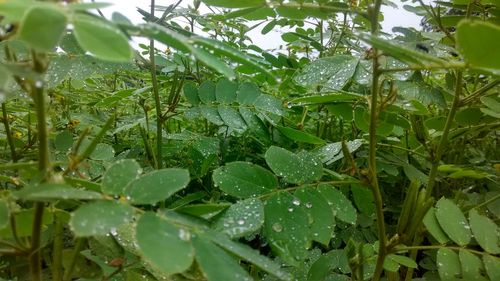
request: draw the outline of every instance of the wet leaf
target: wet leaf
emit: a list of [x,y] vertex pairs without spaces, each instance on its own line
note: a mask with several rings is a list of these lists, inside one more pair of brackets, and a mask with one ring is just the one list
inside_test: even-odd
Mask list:
[[248,82],[247,82],[240,84],[240,85],[237,91],[237,100],[239,104],[244,105],[253,105],[258,97],[262,94],[260,90],[256,84]]
[[464,249],[459,249],[459,259],[461,264],[462,274],[462,278],[465,280],[470,280],[487,281],[488,279],[482,276],[480,272],[484,272],[484,267],[481,259],[474,254],[469,251]]
[[152,205],[168,198],[178,191],[186,187],[190,180],[189,174],[188,170],[176,168],[170,168],[166,169],[158,170],[144,175],[128,184],[124,191],[125,194],[132,204],[148,204]]
[[13,192],[14,197],[22,200],[31,201],[40,201],[63,200],[89,200],[102,199],[102,195],[97,192],[81,189],[77,189],[71,186],[65,184],[47,183],[37,185],[24,187],[24,188],[18,191]]
[[225,78],[220,80],[219,80],[216,85],[215,96],[216,94],[216,99],[219,103],[226,104],[230,104],[236,101],[238,86],[238,84],[229,80]]
[[354,225],[357,220],[357,213],[351,202],[349,201],[341,191],[330,185],[326,184],[321,184],[318,188],[318,190],[328,203],[335,217],[343,221]]
[[97,160],[109,160],[115,157],[115,152],[112,146],[104,143],[99,143],[95,148],[89,157],[92,159]]
[[442,198],[437,202],[435,215],[444,232],[448,235],[448,237],[456,243],[461,246],[465,246],[470,242],[472,234],[471,235],[470,227],[463,213],[454,202],[448,199]]
[[253,279],[238,263],[235,259],[219,247],[211,242],[208,237],[202,236],[198,236],[193,239],[193,244],[195,251],[196,259],[208,281],[233,280],[252,281]]
[[316,156],[311,153],[304,151],[295,154],[285,149],[275,146],[271,146],[266,152],[265,156],[266,162],[276,175],[283,178],[285,182],[297,184],[319,180],[322,175],[322,164]]
[[132,220],[134,209],[129,205],[111,201],[97,201],[91,203],[85,204],[72,213],[70,224],[71,228],[76,236],[93,236],[104,235],[114,231],[122,225]]
[[135,160],[131,159],[124,159],[116,162],[108,168],[103,176],[102,183],[102,191],[109,194],[116,195],[122,195],[127,184],[138,178],[142,171],[141,167]]
[[333,236],[333,232],[335,225],[335,218],[327,201],[314,187],[306,187],[297,190],[293,195],[299,200],[292,203],[299,204],[308,215],[310,223],[311,235],[311,239],[321,243],[324,245],[328,245]]
[[500,233],[497,224],[487,217],[480,214],[474,209],[469,212],[469,216],[470,226],[475,239],[482,248],[486,251],[492,254],[496,254],[500,253],[499,241]]
[[310,237],[309,220],[308,215],[300,205],[300,201],[293,196],[287,193],[279,193],[269,198],[265,205],[265,215],[264,234],[274,252],[289,264],[296,265],[306,257],[308,248],[311,242],[309,238]]
[[223,215],[219,217],[213,226],[217,231],[228,234],[232,238],[239,238],[252,233],[260,229],[264,222],[264,208],[260,199],[249,198],[232,205],[225,211]]
[[233,196],[244,198],[252,197],[262,195],[270,192],[278,187],[278,182],[275,176],[267,170],[257,165],[246,162],[231,162],[222,167],[220,167],[213,172],[213,180],[216,185],[218,185],[221,190]]
[[337,56],[319,59],[307,65],[297,74],[293,78],[298,85],[308,88],[314,88],[318,86],[323,86],[325,91],[337,90],[341,90],[349,81],[353,76],[357,65],[360,59],[347,55],[335,55]]
[[213,235],[211,238],[213,242],[234,255],[253,264],[262,270],[282,280],[292,280],[292,276],[286,270],[282,269],[280,265],[269,258],[260,254],[255,250],[246,245],[235,242],[231,240],[225,236],[221,235]]
[[187,229],[180,228],[163,218],[151,212],[147,212],[142,215],[137,223],[136,232],[136,239],[142,258],[150,264],[155,269],[168,275],[182,272],[188,269],[193,262],[194,252],[191,242],[191,234]]
[[460,262],[458,254],[454,251],[450,249],[444,248],[438,249],[437,258],[438,272],[441,280],[446,281],[450,281],[461,280],[457,277],[461,276],[461,269]]
[[218,112],[220,117],[227,126],[235,130],[238,130],[243,131],[247,129],[247,126],[244,120],[236,109],[231,107],[220,105],[218,107]]

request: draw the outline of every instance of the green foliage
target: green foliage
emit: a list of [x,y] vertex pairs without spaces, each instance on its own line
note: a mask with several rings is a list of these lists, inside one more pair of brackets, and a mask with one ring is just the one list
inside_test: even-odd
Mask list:
[[[0,280],[14,280],[267,280],[325,281],[330,280],[499,280],[499,225],[500,207],[498,133],[500,115],[498,38],[499,34],[498,1],[415,2],[403,8],[423,17],[422,29],[395,27],[390,34],[379,32],[380,6],[391,2],[208,0],[154,7],[154,14],[138,9],[146,23],[138,24],[117,13],[109,20],[93,12],[110,4],[63,1],[0,0],[0,219]],[[282,39],[282,46],[271,51],[260,45],[253,32]],[[162,43],[154,47],[129,42],[137,37]]]

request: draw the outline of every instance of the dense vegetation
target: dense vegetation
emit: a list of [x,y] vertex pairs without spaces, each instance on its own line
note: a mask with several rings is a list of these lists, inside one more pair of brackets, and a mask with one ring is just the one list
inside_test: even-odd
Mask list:
[[[391,35],[380,32],[381,5],[395,5],[389,1],[302,0],[298,1],[230,0],[204,0],[166,6],[152,6],[151,11],[139,10],[146,23],[136,25],[117,12],[109,21],[98,11],[108,4],[73,1],[4,0],[0,2],[0,98],[2,109],[0,132],[0,280],[206,280],[213,281],[268,280],[500,280],[500,252],[498,220],[500,216],[499,161],[500,94],[500,6],[498,0],[448,0],[426,4],[420,1],[404,7],[422,17],[424,31],[396,26]],[[285,47],[271,52],[253,44],[248,32],[258,27],[265,34],[280,28]],[[134,36],[151,40],[132,49]],[[199,13],[206,4],[212,13]]]

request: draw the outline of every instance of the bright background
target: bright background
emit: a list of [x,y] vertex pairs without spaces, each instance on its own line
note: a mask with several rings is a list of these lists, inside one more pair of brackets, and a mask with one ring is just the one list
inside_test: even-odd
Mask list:
[[[403,4],[408,5],[410,1],[406,1],[405,3],[401,3],[400,0],[393,0],[399,7],[398,9],[383,5],[382,7],[382,11],[384,15],[384,20],[382,23],[382,30],[389,33],[394,26],[419,28],[420,22],[420,18],[414,14],[407,11],[402,8]],[[112,3],[115,5],[101,10],[106,17],[110,18],[113,12],[118,12],[124,15],[135,23],[142,23],[142,17],[137,11],[137,6],[146,11],[150,11],[150,0],[137,0],[133,1],[119,0],[103,0],[103,2]],[[278,29],[275,29],[266,35],[262,35],[259,27],[249,33],[250,38],[252,38],[253,43],[264,49],[275,49],[284,44],[280,36],[282,32]],[[157,6],[167,6],[176,3],[178,0],[155,0]],[[192,0],[183,0],[180,6],[192,5]],[[206,13],[210,11],[202,4],[200,8],[200,13]],[[157,12],[157,16],[161,16],[161,12]]]

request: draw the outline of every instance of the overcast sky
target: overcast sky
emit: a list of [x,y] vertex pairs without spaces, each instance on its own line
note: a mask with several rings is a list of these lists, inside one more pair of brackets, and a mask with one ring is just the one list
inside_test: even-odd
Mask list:
[[[382,6],[382,11],[384,15],[384,20],[382,24],[383,31],[388,32],[395,26],[410,27],[419,28],[420,18],[402,8],[396,9],[386,6]],[[136,7],[139,7],[147,11],[149,11],[150,0],[137,0],[133,1],[119,0],[103,0],[103,2],[113,3],[114,5],[108,8],[102,10],[106,17],[110,18],[112,13],[116,11],[119,12],[127,17],[135,23],[141,23],[142,19],[141,15],[137,12]],[[260,29],[251,32],[250,36],[255,44],[264,49],[273,49],[284,43],[281,40],[280,31],[276,29],[264,36],[260,34]],[[176,0],[156,0],[156,5],[167,6],[178,1]],[[192,0],[183,0],[182,5],[192,4]],[[401,7],[403,4],[397,0],[393,0],[393,2],[398,3]],[[206,9],[201,8],[202,14]],[[272,41],[268,39],[272,37]],[[158,11],[158,16],[161,14]]]

